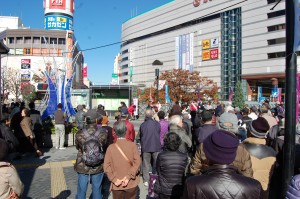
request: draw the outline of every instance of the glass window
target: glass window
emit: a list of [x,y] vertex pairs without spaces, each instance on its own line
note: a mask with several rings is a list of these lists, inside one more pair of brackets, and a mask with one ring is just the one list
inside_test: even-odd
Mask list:
[[57,44],[57,38],[50,38],[50,44]]
[[23,37],[17,37],[16,40],[16,44],[23,44]]
[[279,11],[268,13],[268,18],[272,18],[285,15],[285,10],[281,10]]
[[49,38],[47,37],[42,37],[41,40],[42,38],[42,42],[40,43],[44,44],[48,44],[49,42]]
[[40,41],[40,37],[33,37],[33,44],[40,44],[41,42]]
[[24,43],[27,44],[31,44],[32,42],[31,41],[31,37],[25,37],[24,39]]
[[9,44],[14,44],[14,37],[9,37],[8,40],[9,40]]
[[66,43],[66,42],[65,38],[58,38],[58,44],[65,45]]

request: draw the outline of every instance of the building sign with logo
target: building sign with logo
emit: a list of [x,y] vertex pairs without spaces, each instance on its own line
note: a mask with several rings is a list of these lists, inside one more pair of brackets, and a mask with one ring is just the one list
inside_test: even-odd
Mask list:
[[66,0],[50,0],[49,3],[50,4],[49,7],[51,9],[60,9],[65,10],[66,8]]
[[203,51],[202,52],[202,61],[213,60],[215,60],[219,58],[219,49],[218,51],[219,43],[219,38],[211,38],[213,39],[208,39],[202,40],[202,47]]
[[194,0],[193,3],[194,7],[197,7],[201,5],[201,3],[204,4],[202,3],[206,3],[213,0]]
[[30,59],[21,59],[21,69],[30,69],[31,61]]
[[72,30],[73,28],[73,19],[69,17],[65,16],[55,15],[51,15],[53,16],[45,16],[44,23],[44,28],[48,30]]

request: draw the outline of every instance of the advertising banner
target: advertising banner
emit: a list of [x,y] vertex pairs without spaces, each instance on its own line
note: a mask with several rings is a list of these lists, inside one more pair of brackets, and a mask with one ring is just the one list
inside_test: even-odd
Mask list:
[[191,33],[190,36],[190,69],[189,67],[190,72],[193,72],[193,64],[194,66],[193,60],[193,56],[194,56],[193,52],[194,48],[193,49],[194,43],[194,33]]
[[44,28],[47,30],[73,30],[73,19],[67,16],[53,15],[49,16],[45,16],[44,21]]
[[179,37],[176,37],[175,40],[175,69],[178,69],[179,67]]
[[179,38],[179,66],[178,64],[180,70],[181,68],[182,70],[182,37],[184,36],[180,35]]
[[278,92],[277,101],[281,102],[282,92],[282,88],[278,88]]
[[213,49],[211,50],[210,51],[210,59],[214,60],[212,59],[218,59],[218,53],[219,55],[218,50],[219,49]]
[[133,98],[133,103],[136,107],[134,111],[134,115],[139,115],[138,112],[138,98]]
[[171,103],[171,101],[169,95],[168,89],[168,85],[165,85],[165,94],[166,100],[165,98],[166,102],[167,103]]
[[21,59],[21,69],[30,69],[31,61],[30,59]]
[[271,97],[276,98],[278,98],[278,87],[273,87],[271,93]]
[[185,61],[186,60],[185,64],[185,68],[183,69],[188,70],[189,70],[190,60],[190,36],[188,33],[186,36],[186,47],[185,45],[186,49],[186,57]]
[[83,77],[86,78],[87,76],[87,64],[84,64],[83,71]]
[[262,87],[258,86],[257,93],[257,99],[259,103],[264,100],[263,96],[262,95]]
[[181,65],[183,70],[185,70],[186,56],[186,35],[182,35],[182,41],[181,45],[182,43],[181,49],[182,47],[182,64]]
[[300,0],[294,0],[295,17],[294,34],[294,52],[296,51],[300,51]]
[[50,0],[49,3],[49,8],[52,9],[58,9],[65,10],[66,8],[66,0]]
[[203,61],[210,60],[210,51],[209,50],[205,50],[203,51],[202,52],[202,59]]
[[27,82],[31,80],[30,75],[31,74],[21,74],[21,82]]

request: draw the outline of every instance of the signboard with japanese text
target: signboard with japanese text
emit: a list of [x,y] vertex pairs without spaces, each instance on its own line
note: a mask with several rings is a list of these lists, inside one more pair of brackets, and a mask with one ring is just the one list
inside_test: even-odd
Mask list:
[[49,8],[52,9],[58,9],[65,10],[66,8],[66,0],[50,0],[49,3]]
[[210,52],[210,58],[211,60],[216,59],[218,59],[218,49],[211,49]]
[[202,40],[202,49],[209,49],[210,47],[210,40],[208,39],[204,40]]
[[193,59],[194,41],[194,33],[188,33],[190,34],[179,35],[179,36],[175,38],[175,62],[176,68],[186,70],[193,71],[193,67],[194,63]]
[[86,78],[87,76],[87,67],[88,67],[86,63],[85,62],[83,69],[83,77]]
[[53,15],[49,16],[45,16],[44,23],[44,28],[48,30],[73,30],[73,19],[69,17],[65,16],[58,16]]
[[210,60],[210,51],[209,50],[205,50],[203,51],[202,52],[202,59],[203,61]]
[[30,69],[31,61],[30,59],[21,59],[21,69]]
[[21,74],[21,82],[27,82],[31,80],[30,78],[30,74]]

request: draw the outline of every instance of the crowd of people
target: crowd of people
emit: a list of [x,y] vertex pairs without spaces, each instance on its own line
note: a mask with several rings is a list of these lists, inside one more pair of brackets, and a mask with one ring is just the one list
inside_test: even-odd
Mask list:
[[[129,108],[122,101],[114,125],[109,125],[108,117],[104,106],[100,104],[97,108],[86,110],[83,105],[78,105],[75,120],[78,131],[75,142],[78,151],[74,169],[78,175],[76,199],[86,198],[88,183],[92,184],[92,198],[108,198],[111,192],[114,199],[122,198],[134,199],[139,197],[138,186],[141,178],[145,187],[149,189],[148,198],[193,199],[208,198],[212,199],[243,198],[255,199],[260,198],[299,198],[300,189],[298,176],[300,165],[297,160],[300,154],[300,150],[296,151],[295,177],[291,182],[287,193],[281,193],[282,158],[284,141],[284,105],[276,102],[276,107],[272,108],[267,101],[259,107],[232,107],[231,103],[224,104],[220,102],[215,105],[208,103],[198,103],[194,101],[187,105],[182,105],[178,102],[174,103],[170,110],[165,112],[159,103],[149,105],[145,111],[144,119],[137,132],[130,120],[135,118],[133,112],[136,107],[132,104]],[[30,103],[30,110],[17,104],[6,115],[6,123],[2,124],[9,132],[14,134],[19,142],[17,151],[22,152],[28,148],[38,157],[43,155],[39,145],[42,128],[39,112],[34,109],[34,103]],[[5,159],[10,151],[8,143],[4,141],[6,136],[1,134],[0,141],[1,145],[0,162],[0,199],[13,194],[21,198],[23,186],[14,167]],[[57,149],[63,150],[66,116],[62,109],[62,104],[58,104],[54,117]],[[7,172],[13,173],[15,186],[11,184]],[[297,131],[297,138],[300,138],[300,132]],[[298,146],[300,139],[296,139]]]

